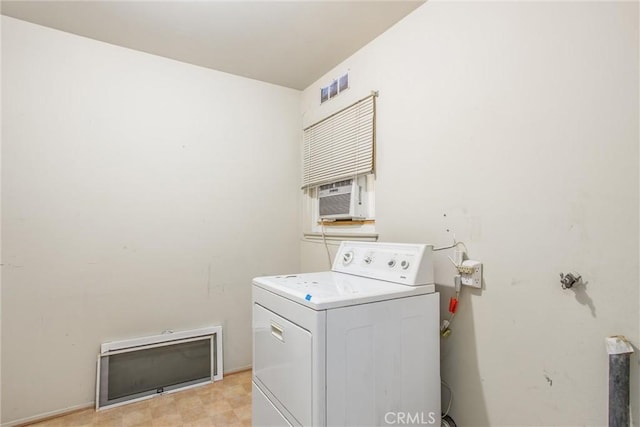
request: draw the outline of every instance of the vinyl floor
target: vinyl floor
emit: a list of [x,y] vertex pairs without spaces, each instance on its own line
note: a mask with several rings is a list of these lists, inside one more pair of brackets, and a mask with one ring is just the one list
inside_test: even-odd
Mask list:
[[251,370],[225,376],[221,381],[187,390],[166,395],[97,412],[93,409],[87,409],[33,424],[30,426],[47,427],[74,427],[97,426],[130,427],[136,426],[163,427],[208,427],[231,426],[251,426]]

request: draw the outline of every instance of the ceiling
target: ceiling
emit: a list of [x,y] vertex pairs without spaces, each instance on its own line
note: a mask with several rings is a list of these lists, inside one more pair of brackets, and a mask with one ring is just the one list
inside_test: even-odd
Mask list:
[[338,1],[334,0],[312,1],[307,0],[271,1],[218,0],[200,1],[97,1],[91,0],[58,1],[2,0],[1,14],[113,44],[291,88],[302,90],[421,5],[425,1],[398,0],[392,1]]

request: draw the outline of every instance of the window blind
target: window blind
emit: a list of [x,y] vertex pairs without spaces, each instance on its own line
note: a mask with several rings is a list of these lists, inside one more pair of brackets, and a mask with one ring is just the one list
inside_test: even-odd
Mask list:
[[375,102],[376,94],[374,93],[339,111],[304,130],[303,151],[303,179],[302,188],[307,188],[363,174],[374,172],[375,144]]

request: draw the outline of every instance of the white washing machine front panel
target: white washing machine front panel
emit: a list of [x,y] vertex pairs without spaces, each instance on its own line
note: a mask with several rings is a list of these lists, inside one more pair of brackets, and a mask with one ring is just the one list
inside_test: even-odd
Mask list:
[[264,350],[255,355],[254,366],[254,374],[261,382],[287,409],[298,422],[303,425],[312,425],[312,401],[312,337],[310,332],[258,304],[254,304],[253,309],[254,341],[256,346]]

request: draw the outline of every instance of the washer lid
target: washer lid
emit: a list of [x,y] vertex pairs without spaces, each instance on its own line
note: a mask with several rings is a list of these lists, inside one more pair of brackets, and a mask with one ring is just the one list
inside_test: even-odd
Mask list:
[[304,305],[316,310],[322,310],[392,299],[431,293],[435,291],[435,285],[409,286],[373,279],[356,276],[350,274],[327,271],[328,272],[307,273],[288,275],[258,277],[253,280],[253,284],[290,300]]

